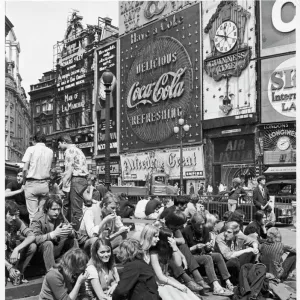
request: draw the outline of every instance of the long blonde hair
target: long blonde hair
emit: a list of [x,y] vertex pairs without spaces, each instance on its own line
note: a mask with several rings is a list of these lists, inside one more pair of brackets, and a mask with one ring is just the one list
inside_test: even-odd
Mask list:
[[143,250],[149,250],[149,249],[151,246],[152,240],[155,235],[155,234],[159,234],[159,229],[156,227],[150,224],[146,224],[143,229],[140,236],[140,243],[142,247]]

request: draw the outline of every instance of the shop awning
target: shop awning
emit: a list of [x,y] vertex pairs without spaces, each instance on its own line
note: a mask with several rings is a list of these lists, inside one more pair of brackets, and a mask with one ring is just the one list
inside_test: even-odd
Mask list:
[[282,173],[296,173],[296,166],[283,166],[281,167],[270,167],[264,172],[265,174]]

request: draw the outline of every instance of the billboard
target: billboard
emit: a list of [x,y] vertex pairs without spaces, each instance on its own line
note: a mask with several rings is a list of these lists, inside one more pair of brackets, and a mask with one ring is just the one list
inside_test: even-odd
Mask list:
[[[108,105],[110,106],[110,153],[117,153],[117,104],[117,90],[116,86],[117,78],[117,40],[96,50],[97,64],[97,72],[98,76],[97,83],[97,96],[96,107],[98,123],[97,152],[97,155],[105,155],[105,106]],[[110,95],[110,99],[109,103],[106,103],[106,98],[105,87],[102,78],[102,74],[107,68],[114,74],[114,78],[111,87],[112,91]]]
[[296,0],[269,0],[267,1],[260,1],[261,23],[261,56],[266,56],[275,54],[284,53],[296,50]]
[[184,118],[191,127],[183,143],[195,143],[200,142],[201,118],[201,80],[200,49],[201,42],[200,37],[200,19],[199,4],[190,7],[120,38],[121,65],[120,70],[120,113],[120,152],[148,149],[178,145],[179,141],[172,130],[180,117]]
[[[172,149],[158,150],[146,152],[132,153],[120,155],[122,174],[122,179],[125,181],[131,181],[138,180],[145,181],[151,172],[161,172],[162,170],[168,175],[170,179],[180,179],[180,151],[177,147],[176,149]],[[183,148],[183,179],[197,179],[204,178],[203,148],[203,146],[198,146],[196,147],[191,147]]]
[[119,1],[119,9],[120,13],[119,18],[119,34],[121,35],[127,33],[155,20],[163,17],[167,15],[175,12],[183,8],[188,5],[198,2],[199,1]]
[[287,55],[285,56],[275,57],[268,59],[262,60],[261,75],[261,122],[263,123],[287,121],[292,121],[296,120],[296,59],[295,55]]
[[255,28],[255,5],[254,1],[242,1],[204,1],[202,4],[203,28],[202,32],[203,36],[203,66],[205,71],[203,71],[203,119],[207,120],[239,115],[252,114],[256,112],[256,78],[255,61],[251,60],[256,57],[255,48],[256,43]]
[[275,165],[296,164],[296,123],[284,123],[274,124],[265,125],[263,133],[264,135],[263,143],[264,153],[264,165]]

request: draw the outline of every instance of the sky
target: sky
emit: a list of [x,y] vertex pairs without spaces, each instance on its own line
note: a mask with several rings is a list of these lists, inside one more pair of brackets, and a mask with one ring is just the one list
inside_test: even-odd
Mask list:
[[113,25],[118,27],[118,1],[89,1],[85,0],[83,1],[6,1],[4,5],[5,10],[5,14],[14,25],[13,29],[20,46],[19,71],[22,78],[22,83],[27,95],[27,100],[31,99],[28,93],[30,90],[30,85],[38,83],[38,79],[42,78],[43,73],[53,69],[53,47],[58,41],[62,41],[67,27],[67,19],[68,13],[71,9],[75,9],[79,11],[79,15],[83,16],[82,24],[96,25],[98,22],[98,17],[110,17]]

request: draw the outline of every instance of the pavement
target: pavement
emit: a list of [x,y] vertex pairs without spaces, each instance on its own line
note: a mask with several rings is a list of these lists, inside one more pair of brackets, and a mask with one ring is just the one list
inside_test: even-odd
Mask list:
[[[38,300],[38,295],[41,289],[43,278],[41,277],[36,279],[30,280],[28,284],[23,284],[19,286],[14,286],[10,283],[8,283],[5,289],[5,299],[8,300],[16,299],[23,300]],[[282,242],[288,245],[296,247],[296,232],[291,230],[295,227],[278,227],[282,235]],[[129,233],[129,237],[135,238],[139,238],[140,233],[147,222],[148,223],[152,223],[152,221],[133,220],[129,219],[125,223],[135,223],[135,230]],[[223,300],[227,300],[230,298],[224,297],[217,297],[212,295],[212,294],[205,298],[205,300],[216,300],[214,299]],[[296,289],[296,281],[285,282],[294,289]]]

